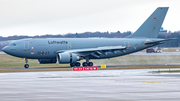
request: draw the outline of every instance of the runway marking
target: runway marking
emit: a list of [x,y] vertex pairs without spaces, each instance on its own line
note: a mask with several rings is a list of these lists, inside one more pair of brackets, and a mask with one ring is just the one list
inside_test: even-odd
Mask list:
[[55,76],[53,77],[38,77],[41,78],[81,78],[77,76]]
[[[51,77],[38,77],[41,78],[83,78],[96,77],[119,77],[117,76],[53,76]],[[111,80],[109,79],[108,79],[106,80]],[[105,80],[104,78],[103,80]],[[114,80],[114,79],[113,78],[113,80]]]
[[112,81],[110,80],[114,81],[118,79],[103,79],[101,80],[110,81],[108,80]]
[[163,83],[161,82],[142,82],[145,83]]

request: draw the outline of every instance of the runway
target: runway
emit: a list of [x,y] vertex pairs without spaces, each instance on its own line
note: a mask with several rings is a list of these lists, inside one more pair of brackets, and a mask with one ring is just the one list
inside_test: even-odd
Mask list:
[[[106,65],[106,67],[127,67],[140,66],[162,66],[165,65],[163,66],[167,65],[165,66],[170,65],[180,65],[180,63],[167,63],[165,64],[140,64],[126,65]],[[27,68],[29,69],[27,70],[33,69],[41,70],[46,69],[57,69],[60,68],[58,69],[63,68],[68,68],[66,69],[71,68],[73,67],[29,67],[31,68]],[[24,68],[2,68],[4,69],[0,69],[0,72],[6,70],[26,70],[28,69]],[[96,67],[101,67],[99,65]]]
[[162,100],[169,101],[178,101],[180,98],[180,74],[178,73],[168,74],[170,73],[159,73],[153,74],[148,72],[153,71],[158,71],[154,69],[139,69],[137,70],[115,70],[81,71],[69,71],[47,72],[33,72],[11,73],[0,73],[0,85],[1,93],[0,91],[1,101],[25,101],[23,100],[30,101],[47,101],[51,100],[56,101],[158,101]]
[[0,51],[0,56],[1,54],[5,54],[7,53],[1,52]]
[[155,56],[161,55],[165,55],[163,56],[170,55],[180,55],[180,52],[167,52],[157,53],[153,53],[139,52],[135,52],[137,53],[128,54],[131,55],[135,55],[144,56],[148,56],[157,55]]

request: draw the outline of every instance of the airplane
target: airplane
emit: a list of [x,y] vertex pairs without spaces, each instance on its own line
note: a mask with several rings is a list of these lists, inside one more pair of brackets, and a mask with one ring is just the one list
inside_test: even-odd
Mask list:
[[140,51],[147,48],[157,45],[165,43],[167,41],[172,40],[174,39],[161,39],[157,38],[158,35],[163,22],[169,7],[158,7],[148,18],[133,34],[124,38],[39,38],[33,38],[21,39],[13,42],[3,48],[2,50],[6,53],[13,56],[25,59],[25,63],[24,67],[29,69],[28,60],[29,59],[37,59],[39,64],[49,64],[58,62],[60,64],[70,64],[71,67],[78,67],[82,64],[78,61],[85,59],[87,61],[82,63],[83,67],[88,66],[93,66],[93,62],[88,61],[94,59],[103,59],[116,57],[121,56]]

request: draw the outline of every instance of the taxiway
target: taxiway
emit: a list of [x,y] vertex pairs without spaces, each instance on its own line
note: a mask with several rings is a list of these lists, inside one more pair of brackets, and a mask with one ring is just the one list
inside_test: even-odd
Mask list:
[[56,101],[115,101],[157,101],[161,100],[170,101],[176,101],[180,100],[180,74],[178,73],[168,74],[170,73],[157,73],[153,74],[149,71],[158,71],[155,69],[139,69],[137,70],[102,70],[94,71],[69,71],[47,72],[33,72],[11,73],[0,73],[0,85],[1,93],[0,91],[1,101],[25,101],[23,100],[30,101],[47,101],[51,100]]
[[5,54],[7,53],[1,52],[0,53],[1,54]]
[[[26,69],[28,68],[6,68],[0,69],[0,72],[3,71],[20,70],[28,70],[35,69],[39,70],[48,69],[60,69],[65,68],[66,69],[70,69],[73,67],[29,67],[31,68]],[[126,65],[106,65],[106,67],[126,67],[141,66],[164,66],[171,65],[169,66],[176,65],[180,65],[180,63],[167,63],[165,64],[140,64]],[[99,65],[97,65],[97,67],[102,67]]]

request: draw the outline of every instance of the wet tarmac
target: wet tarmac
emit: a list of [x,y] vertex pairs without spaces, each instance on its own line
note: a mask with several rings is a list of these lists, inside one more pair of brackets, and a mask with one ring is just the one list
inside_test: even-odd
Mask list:
[[[167,73],[148,73],[151,71],[159,71],[155,69],[139,69],[137,70],[109,70],[87,71],[68,71],[46,72],[33,72],[11,73],[0,73],[0,91],[1,101],[51,101],[49,100],[58,101],[158,101],[162,100],[167,101],[180,101],[180,73],[174,73],[171,74]],[[166,69],[159,69],[162,70],[168,70]]]

